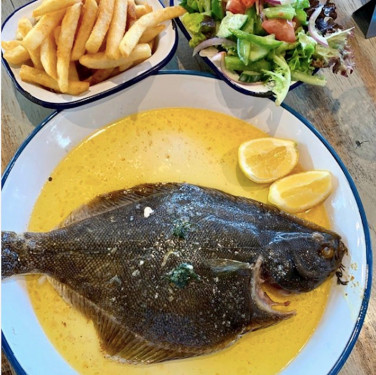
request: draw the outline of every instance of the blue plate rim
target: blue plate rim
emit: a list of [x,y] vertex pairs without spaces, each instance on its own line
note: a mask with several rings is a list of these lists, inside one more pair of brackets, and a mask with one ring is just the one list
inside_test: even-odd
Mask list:
[[[1,59],[7,73],[18,91],[29,100],[41,106],[59,110],[77,107],[84,104],[90,103],[108,96],[109,95],[120,91],[135,84],[140,81],[153,74],[164,67],[172,58],[175,54],[178,44],[178,34],[177,25],[174,19],[171,19],[175,39],[172,47],[168,54],[157,64],[151,68],[137,76],[127,81],[105,91],[98,93],[86,98],[79,99],[65,103],[56,103],[42,100],[37,98],[21,87],[21,86],[15,77],[10,66],[3,56],[3,52],[1,52]],[[15,10],[6,18],[1,27],[1,32],[8,21],[18,12],[25,7],[39,0],[33,0]],[[164,8],[165,6],[161,0],[157,0]]]
[[[366,254],[366,264],[367,278],[366,285],[360,310],[352,333],[341,354],[327,375],[336,375],[342,368],[349,356],[356,342],[362,328],[370,299],[372,280],[372,251],[370,234],[365,212],[361,199],[354,182],[346,167],[339,156],[334,149],[319,131],[305,118],[299,113],[283,102],[282,107],[300,120],[323,144],[328,150],[336,161],[344,174],[348,182],[357,204],[362,223],[365,238]],[[54,111],[36,127],[33,131],[20,146],[4,171],[1,181],[1,186],[3,187],[15,163],[20,155],[27,145],[41,129],[42,129],[61,111]],[[27,375],[27,374],[16,358],[1,330],[2,348],[8,360],[18,375]],[[218,79],[213,74],[194,71],[182,71],[166,70],[152,73],[152,75],[187,75]]]

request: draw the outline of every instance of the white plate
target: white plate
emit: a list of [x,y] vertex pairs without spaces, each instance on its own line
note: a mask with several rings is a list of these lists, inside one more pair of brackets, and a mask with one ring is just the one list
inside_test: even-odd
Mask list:
[[[350,270],[354,280],[344,287],[332,287],[326,312],[312,337],[299,354],[281,374],[286,375],[313,375],[336,374],[345,362],[357,338],[364,319],[370,294],[372,257],[368,229],[364,212],[354,184],[343,164],[329,144],[304,118],[293,112],[286,106],[278,107],[270,100],[249,97],[233,90],[223,82],[210,76],[163,72],[149,77],[133,86],[99,101],[73,109],[56,112],[39,125],[21,147],[3,175],[2,206],[3,230],[26,231],[33,206],[45,182],[61,159],[84,138],[107,123],[139,111],[164,107],[189,107],[209,109],[234,116],[251,123],[271,135],[295,139],[299,143],[300,160],[304,168],[328,169],[333,173],[336,189],[327,202],[327,210],[335,230],[342,236],[350,251],[344,262],[346,269]],[[3,282],[2,291],[2,317],[3,345],[6,355],[20,374],[39,375],[76,374],[58,353],[45,335],[30,304],[28,295],[22,282],[10,279]]]
[[[130,86],[156,71],[160,69],[168,63],[176,51],[178,40],[176,25],[173,21],[167,21],[165,30],[157,37],[156,50],[150,58],[122,73],[93,86],[87,91],[77,96],[55,93],[33,84],[24,82],[19,77],[20,66],[9,65],[2,56],[3,63],[8,73],[19,91],[30,100],[45,107],[60,109],[70,108],[102,98],[120,90]],[[31,18],[33,9],[40,5],[43,0],[37,0],[31,2],[20,8],[10,15],[2,25],[2,40],[6,41],[15,39],[18,20],[24,17]],[[148,0],[148,3],[155,9],[163,8],[162,3],[157,0]]]

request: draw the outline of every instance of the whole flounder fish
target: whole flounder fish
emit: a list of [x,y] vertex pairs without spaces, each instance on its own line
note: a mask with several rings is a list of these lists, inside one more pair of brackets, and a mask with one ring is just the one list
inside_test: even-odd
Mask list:
[[186,184],[166,183],[144,185],[100,196],[71,214],[62,227],[47,233],[2,233],[2,277],[8,277],[17,274],[39,273],[48,275],[60,294],[93,321],[104,348],[108,353],[134,363],[151,363],[209,353],[228,346],[246,332],[268,326],[291,316],[294,312],[281,312],[272,308],[273,303],[259,286],[266,281],[288,291],[310,291],[339,270],[346,249],[337,234],[282,212],[275,208],[250,199],[234,196],[212,189]]

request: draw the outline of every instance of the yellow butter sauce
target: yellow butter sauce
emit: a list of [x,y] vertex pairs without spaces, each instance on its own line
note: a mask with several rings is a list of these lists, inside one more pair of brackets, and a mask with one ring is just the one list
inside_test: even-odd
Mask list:
[[[263,132],[238,119],[210,111],[185,108],[151,110],[136,114],[120,120],[98,131],[79,145],[62,160],[46,183],[35,205],[31,219],[29,229],[35,231],[48,231],[55,227],[73,210],[99,194],[148,182],[186,182],[220,189],[227,192],[266,201],[268,186],[255,184],[245,178],[237,164],[237,149],[242,142],[257,137],[266,136]],[[269,375],[276,374],[292,360],[307,341],[318,324],[325,307],[330,287],[330,281],[308,294],[284,297],[291,301],[289,308],[297,311],[296,316],[271,327],[247,334],[231,347],[215,354],[195,358],[152,365],[130,365],[110,360],[101,349],[92,323],[61,299],[48,282],[41,282],[40,277],[29,277],[28,288],[34,309],[47,335],[58,351],[80,374],[172,375],[221,375],[236,374]],[[305,214],[305,218],[327,227],[329,223],[323,207],[319,206]],[[277,300],[282,300],[277,296],[272,297]]]

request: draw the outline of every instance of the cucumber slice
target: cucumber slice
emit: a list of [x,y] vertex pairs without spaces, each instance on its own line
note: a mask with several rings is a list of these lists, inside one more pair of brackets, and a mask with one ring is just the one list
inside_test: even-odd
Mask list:
[[267,18],[268,19],[278,18],[283,19],[292,20],[296,14],[295,9],[291,6],[287,5],[285,6],[277,6],[266,8],[264,10],[264,14]]
[[276,48],[282,44],[284,42],[276,40],[274,34],[272,34],[265,36],[259,36],[252,34],[248,33],[238,29],[234,29],[230,28],[230,32],[235,36],[240,39],[245,39],[251,42],[267,48],[270,50],[271,49]]
[[255,62],[264,58],[270,52],[270,48],[266,48],[255,43],[249,42],[250,44],[250,50],[249,59],[251,62]]
[[262,59],[267,56],[271,49],[263,47],[245,39],[239,39],[241,38],[237,39],[237,54],[241,61],[246,65],[250,62],[254,62]]
[[247,65],[249,61],[251,50],[251,42],[248,41],[244,39],[237,39],[237,53],[240,59],[243,63]]
[[228,69],[234,71],[250,71],[261,72],[264,70],[271,70],[271,63],[268,61],[264,59],[254,62],[249,62],[248,64],[244,64],[240,59],[239,57],[235,56],[225,56],[225,64],[227,68]]
[[256,14],[255,6],[251,6],[253,7],[247,9],[245,12],[245,13],[248,17],[248,18],[245,24],[243,25],[242,30],[251,34],[255,33],[254,32],[255,25],[255,21],[256,17],[259,17]]
[[226,38],[232,35],[232,32],[228,29],[238,30],[244,25],[247,20],[248,16],[247,15],[239,14],[234,14],[230,12],[227,12],[226,15],[221,22],[217,34],[217,36],[222,38]]
[[247,83],[261,82],[262,75],[260,72],[250,71],[244,71],[240,74],[239,79],[239,81]]
[[214,19],[220,21],[224,18],[224,7],[222,3],[222,0],[211,0],[211,14]]

